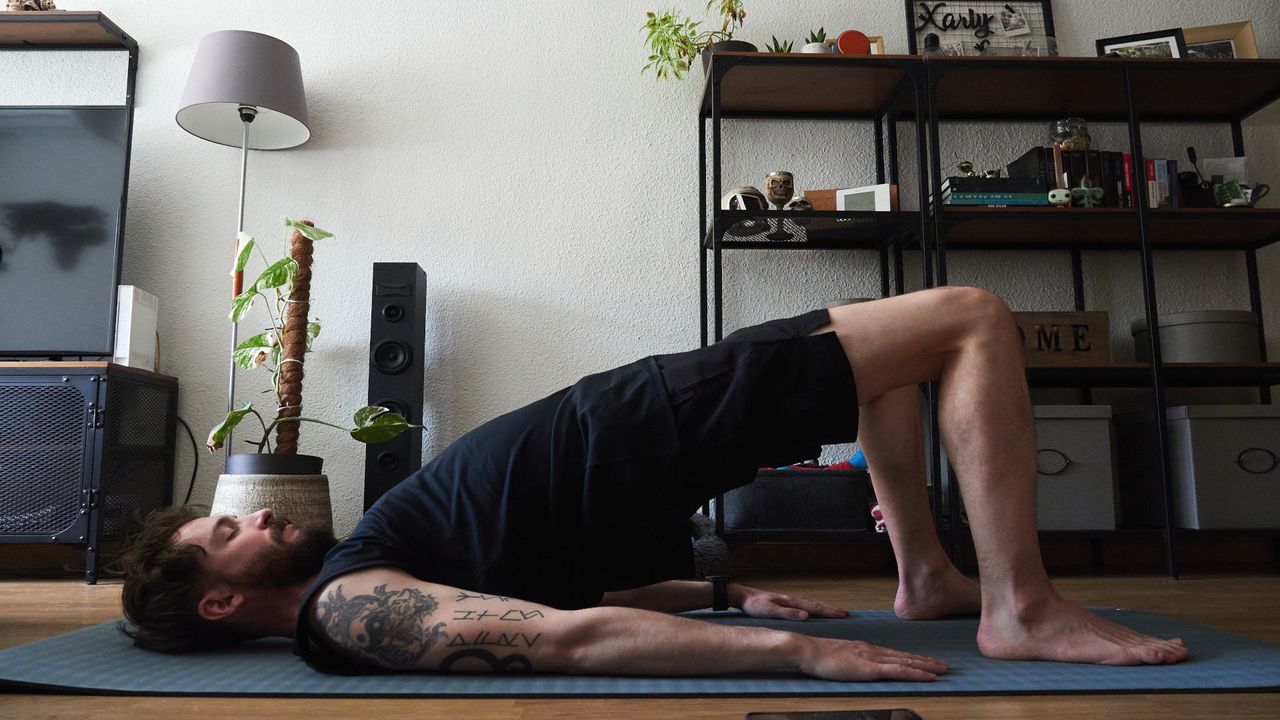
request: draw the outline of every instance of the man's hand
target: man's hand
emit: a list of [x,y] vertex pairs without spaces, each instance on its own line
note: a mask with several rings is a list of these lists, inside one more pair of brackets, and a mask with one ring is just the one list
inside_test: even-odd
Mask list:
[[730,603],[748,616],[760,618],[772,618],[790,620],[805,620],[811,617],[836,618],[844,618],[848,616],[848,611],[831,607],[819,602],[806,600],[789,595],[734,584],[729,587]]
[[947,672],[948,666],[943,660],[907,653],[862,642],[810,637],[805,637],[807,646],[799,665],[800,671],[807,675],[828,680],[845,681],[894,680],[919,681],[934,681],[938,675]]

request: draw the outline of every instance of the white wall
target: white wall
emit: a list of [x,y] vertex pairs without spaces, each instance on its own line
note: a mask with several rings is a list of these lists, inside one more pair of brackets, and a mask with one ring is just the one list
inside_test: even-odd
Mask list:
[[[658,83],[644,75],[643,12],[671,4],[645,2],[575,3],[558,0],[533,3],[394,1],[378,3],[209,1],[63,0],[64,9],[100,9],[139,41],[141,57],[123,279],[161,296],[162,370],[182,380],[180,412],[202,436],[225,407],[226,279],[236,207],[238,152],[192,138],[172,120],[199,38],[214,29],[250,29],[283,38],[300,52],[313,123],[314,139],[297,150],[252,154],[246,227],[260,238],[280,238],[280,216],[309,217],[339,236],[317,247],[313,303],[325,329],[307,363],[306,414],[341,419],[364,402],[371,262],[416,260],[429,274],[425,458],[484,420],[538,398],[582,376],[651,353],[685,350],[697,345],[696,173],[698,80]],[[874,168],[867,125],[776,122],[726,123],[725,184],[760,184],[768,170],[792,169],[801,188],[870,182]],[[726,265],[726,329],[810,308],[830,298],[878,293],[877,265],[873,253],[731,254]],[[1100,0],[1057,0],[1054,7],[1062,53],[1092,55],[1095,37],[1252,18],[1263,56],[1280,52],[1280,6],[1268,0],[1188,0],[1134,3]],[[802,4],[750,0],[744,38],[762,44],[772,34],[799,39],[812,27],[855,28],[884,36],[890,52],[905,52],[906,30],[899,0],[817,0]],[[1065,253],[952,255],[950,280],[993,288],[1018,309],[1067,309],[1070,305],[1070,261]],[[1248,307],[1242,260],[1237,255],[1159,256],[1161,311]],[[74,102],[108,88],[119,74],[96,55],[77,72],[47,69],[44,54],[0,54],[0,97],[25,97],[61,86]],[[1086,255],[1090,306],[1110,310],[1118,359],[1131,352],[1127,323],[1141,313],[1137,257]],[[301,450],[326,457],[339,531],[350,530],[359,515],[364,450],[335,431],[307,426]],[[946,127],[943,157],[968,156],[983,167],[1001,165],[1043,137],[1043,126]],[[1230,154],[1229,132],[1219,127],[1151,128],[1144,139],[1147,154],[1175,158],[1191,142],[1206,156]],[[1256,177],[1279,184],[1273,122],[1250,122],[1245,137]],[[1280,357],[1276,250],[1263,253],[1273,357]],[[205,455],[192,499],[209,502],[222,457]],[[1123,128],[1098,125],[1094,137],[1104,147],[1123,148]],[[267,385],[265,376],[243,374],[241,401]],[[182,447],[175,486],[182,497],[192,455]],[[701,17],[703,0],[679,0],[677,8]],[[910,127],[903,127],[903,163],[913,158]]]

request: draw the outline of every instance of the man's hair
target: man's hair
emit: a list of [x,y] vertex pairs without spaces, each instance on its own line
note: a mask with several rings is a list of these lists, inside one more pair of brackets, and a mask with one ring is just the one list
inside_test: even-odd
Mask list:
[[143,522],[139,531],[131,537],[122,551],[119,562],[125,576],[121,600],[126,620],[117,624],[120,631],[131,638],[135,646],[154,651],[170,653],[229,646],[243,639],[228,623],[213,622],[200,617],[196,610],[197,603],[212,581],[201,565],[205,550],[196,544],[175,542],[173,535],[187,522],[208,515],[195,506],[184,505],[153,511]]

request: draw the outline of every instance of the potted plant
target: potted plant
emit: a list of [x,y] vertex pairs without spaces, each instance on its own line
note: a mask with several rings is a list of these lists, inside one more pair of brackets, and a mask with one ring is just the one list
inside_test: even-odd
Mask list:
[[322,458],[297,453],[300,424],[306,422],[341,429],[358,441],[369,443],[386,442],[413,426],[403,416],[378,406],[362,407],[354,413],[352,429],[303,415],[302,390],[305,357],[320,331],[319,321],[309,318],[313,242],[334,236],[306,220],[296,221],[285,218],[286,227],[292,229],[288,256],[270,263],[252,236],[242,233],[233,271],[242,273],[255,249],[267,265],[255,281],[231,302],[230,320],[239,324],[260,300],[270,321],[263,331],[238,343],[233,352],[234,362],[243,369],[261,369],[270,373],[274,407],[260,411],[251,401],[232,411],[210,432],[206,444],[211,453],[224,445],[233,430],[252,415],[263,431],[260,437],[246,441],[255,452],[229,455],[216,489],[211,514],[243,514],[267,506],[297,522],[332,522],[327,478],[322,474]]
[[746,16],[742,0],[708,0],[707,11],[715,7],[721,20],[721,29],[699,31],[702,22],[679,16],[673,11],[658,13],[648,12],[645,27],[650,54],[642,72],[652,70],[658,79],[670,78],[683,79],[685,72],[689,70],[695,56],[701,55],[704,73],[709,66],[711,51],[755,52],[758,48],[749,42],[733,40],[734,30],[741,28]]
[[817,31],[812,31],[805,41],[806,44],[801,47],[800,53],[811,53],[830,54],[832,51],[831,47],[826,44],[827,37],[825,33],[825,29],[820,27]]
[[779,41],[775,36],[771,36],[771,41],[766,47],[766,51],[772,53],[791,53],[793,49],[793,41]]

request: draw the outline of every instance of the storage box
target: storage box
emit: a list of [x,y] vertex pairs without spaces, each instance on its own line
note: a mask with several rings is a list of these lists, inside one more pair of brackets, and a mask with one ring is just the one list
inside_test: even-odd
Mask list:
[[1041,530],[1115,530],[1117,517],[1112,454],[1111,407],[1098,405],[1034,406],[1037,455],[1037,527]]
[[[1214,362],[1219,363],[1256,362],[1260,359],[1257,315],[1248,311],[1215,310],[1159,315],[1161,356],[1164,362]],[[1135,356],[1139,362],[1150,362],[1150,342],[1145,318],[1132,322],[1131,331],[1135,345]]]
[[764,470],[759,472],[755,481],[725,494],[725,528],[730,531],[776,531],[780,533],[799,531],[862,531],[870,528],[867,500],[868,474],[862,471],[791,470]]
[[[1233,528],[1280,528],[1280,407],[1272,405],[1207,405],[1169,407],[1167,412],[1175,526],[1198,529]],[[1133,483],[1125,482],[1124,518],[1154,524],[1164,524],[1159,464],[1148,462],[1137,466]],[[1155,457],[1154,438],[1140,431],[1133,436],[1141,440],[1134,449],[1148,457]]]

